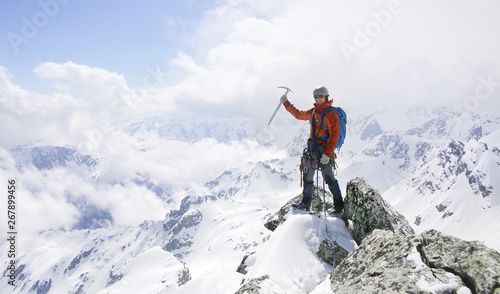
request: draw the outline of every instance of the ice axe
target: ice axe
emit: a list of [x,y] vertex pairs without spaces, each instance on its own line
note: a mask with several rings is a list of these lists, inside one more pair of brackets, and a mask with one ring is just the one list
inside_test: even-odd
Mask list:
[[[273,114],[268,124],[268,127],[276,115],[280,107],[286,100],[287,99],[281,99],[279,104]],[[286,93],[281,97],[286,97],[289,92],[293,92],[292,93],[294,92],[290,90],[292,89],[282,86],[277,87],[280,88],[286,89]]]

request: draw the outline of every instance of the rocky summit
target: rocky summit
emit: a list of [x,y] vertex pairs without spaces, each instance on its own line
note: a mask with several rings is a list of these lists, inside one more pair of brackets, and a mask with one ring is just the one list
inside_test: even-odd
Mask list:
[[440,293],[500,293],[500,254],[496,251],[479,242],[470,242],[442,234],[434,230],[427,231],[419,235],[404,236],[387,230],[376,230],[365,238],[357,250],[353,251],[330,275],[331,288],[334,293]]
[[350,227],[354,240],[359,244],[368,235],[376,229],[389,230],[404,235],[408,235],[415,234],[405,217],[398,212],[381,197],[378,191],[366,183],[364,179],[360,178],[356,178],[348,182],[347,187],[347,194],[345,202],[345,210],[344,217],[350,220]]
[[[340,293],[344,294],[377,293],[500,293],[500,253],[477,241],[466,241],[442,233],[436,230],[429,230],[416,235],[405,218],[383,199],[378,192],[361,178],[356,178],[348,182],[345,201],[344,221],[352,236],[359,246],[350,252],[329,238],[325,238],[318,247],[317,257],[334,268],[320,280],[314,288],[305,292],[310,294],[325,293]],[[246,281],[237,293],[285,293],[279,286],[273,283],[273,276],[263,275]],[[300,195],[291,199],[277,212],[269,218],[265,226],[273,231],[295,216],[290,206],[292,202],[300,201]],[[318,190],[313,199],[310,213],[321,217],[323,208],[321,201],[322,190]],[[245,258],[242,263],[245,266]]]

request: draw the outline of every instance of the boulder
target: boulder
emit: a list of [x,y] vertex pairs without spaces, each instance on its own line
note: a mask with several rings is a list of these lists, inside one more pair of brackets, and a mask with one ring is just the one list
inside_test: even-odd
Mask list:
[[268,293],[283,294],[287,293],[280,287],[271,281],[269,275],[264,275],[257,278],[252,279],[240,287],[238,291],[234,294],[264,294]]
[[363,178],[356,178],[348,182],[346,190],[347,190],[345,201],[344,216],[349,222],[353,237],[356,242],[360,244],[364,238],[377,229],[385,230],[389,230],[404,236],[415,234],[413,230],[404,216],[391,207],[381,196],[378,191],[367,184]]
[[445,235],[435,230],[430,230],[421,234],[421,242],[417,248],[421,255],[423,260],[430,268],[437,269],[443,269],[450,273],[460,277],[466,286],[470,289],[472,293],[500,293],[500,253],[477,241],[473,242],[464,241],[454,237]]
[[358,249],[352,252],[330,274],[331,288],[334,293],[341,293],[346,294],[353,293],[500,293],[500,254],[479,242],[469,242],[445,235],[433,230],[425,232],[420,235],[410,235],[404,236],[388,230],[375,229],[370,235],[364,238]]
[[255,251],[253,252],[247,253],[243,258],[238,267],[236,271],[237,272],[242,274],[245,275],[247,274],[247,269],[248,265],[246,263],[247,259],[252,255],[256,253]]
[[349,252],[336,242],[330,239],[326,239],[321,242],[317,254],[318,258],[319,257],[325,262],[335,267],[337,265],[344,259],[346,258]]

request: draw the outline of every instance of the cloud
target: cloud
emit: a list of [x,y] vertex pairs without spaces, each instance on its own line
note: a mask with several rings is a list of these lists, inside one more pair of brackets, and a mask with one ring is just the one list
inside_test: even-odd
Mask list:
[[0,90],[1,94],[0,99],[0,107],[4,111],[19,115],[31,115],[35,114],[42,115],[68,107],[73,107],[76,103],[70,96],[59,93],[52,95],[44,95],[39,93],[27,91],[12,83],[11,81],[13,77],[5,67],[0,67]]
[[49,95],[25,90],[11,82],[13,77],[6,68],[0,66],[0,112],[4,120],[0,142],[2,146],[10,148],[35,140],[41,140],[57,145],[76,145],[93,150],[106,134],[126,128],[136,113],[149,113],[142,111],[141,106],[150,111],[156,109],[154,105],[146,105],[145,101],[151,101],[159,98],[153,93],[144,88],[134,89],[129,88],[123,76],[103,69],[69,62],[61,64],[47,62],[39,65],[33,70],[38,77],[54,82],[55,92]]
[[[105,115],[119,112],[116,108],[118,101],[136,96],[135,91],[127,86],[126,80],[122,75],[99,68],[76,64],[69,61],[62,64],[50,62],[42,63],[33,70],[40,78],[54,80],[58,83],[62,81],[69,83],[71,86],[80,88],[84,93],[80,99],[83,100],[81,104],[82,110],[93,114],[99,117]],[[59,89],[61,89],[60,84],[56,84]]]
[[[85,207],[110,212],[113,226],[132,226],[140,224],[145,220],[162,220],[168,210],[177,208],[179,201],[189,193],[207,192],[204,183],[212,180],[227,170],[246,167],[251,162],[267,160],[286,156],[286,152],[273,147],[262,147],[257,142],[248,140],[221,143],[209,138],[196,142],[188,142],[164,139],[159,137],[155,130],[147,132],[143,131],[132,137],[119,132],[111,134],[103,139],[105,145],[100,149],[98,166],[90,169],[85,166],[71,165],[40,171],[31,165],[17,170],[15,161],[6,149],[0,147],[0,178],[16,180],[19,199],[19,214],[22,218],[20,230],[23,234],[30,235],[49,230],[68,230],[77,225],[85,215]],[[173,203],[167,203],[146,185],[141,183],[143,180],[166,189],[167,195]],[[5,207],[5,203],[1,202],[0,208]]]
[[[311,90],[319,84],[329,88],[337,102],[346,108],[367,111],[392,106],[405,106],[414,103],[451,106],[460,105],[477,86],[479,78],[493,75],[500,81],[499,58],[500,40],[493,35],[500,22],[494,15],[500,5],[497,1],[485,1],[478,3],[445,1],[438,3],[426,1],[364,1],[353,3],[342,1],[318,1],[281,1],[271,4],[261,2],[221,1],[217,7],[207,11],[192,42],[197,49],[193,56],[182,52],[171,63],[174,71],[183,71],[188,75],[182,82],[163,91],[172,94],[172,99],[186,101],[182,106],[195,112],[215,112],[221,115],[243,114],[262,122],[270,115],[281,94],[277,86],[285,85],[295,90],[290,99],[302,108],[311,107]],[[484,101],[481,108],[491,110]],[[345,51],[346,43],[353,51]]]
[[151,178],[158,183],[174,184],[180,186],[188,186],[194,183],[204,184],[225,171],[234,168],[241,168],[249,162],[253,162],[272,159],[286,156],[286,152],[275,147],[264,147],[252,140],[233,141],[229,143],[222,143],[211,138],[207,138],[194,142],[171,140],[159,137],[156,130],[147,132],[143,131],[133,137],[111,137],[107,140],[114,140],[114,144],[109,144],[110,148],[101,163],[102,182],[111,183],[115,182],[119,179],[130,179],[140,174]]
[[166,204],[151,191],[132,183],[121,184],[117,183],[113,184],[109,183],[102,184],[87,176],[75,174],[73,170],[57,168],[42,173],[32,169],[27,169],[13,175],[18,185],[20,202],[19,207],[19,215],[23,216],[20,230],[28,235],[48,230],[68,230],[79,223],[84,216],[85,210],[80,209],[88,206],[110,212],[112,219],[112,224],[118,226],[130,226],[137,225],[146,220],[158,220],[163,219],[166,209]]
[[[490,0],[473,3],[467,1],[453,2],[407,1],[387,0],[350,2],[318,0],[308,1],[283,0],[279,1],[218,1],[202,15],[194,32],[183,37],[191,47],[182,48],[163,71],[158,67],[144,75],[141,86],[130,88],[123,75],[100,68],[68,62],[63,63],[45,62],[33,69],[40,78],[54,83],[54,93],[49,95],[26,91],[12,83],[12,78],[4,67],[0,72],[0,105],[6,126],[2,132],[18,143],[34,137],[60,142],[77,142],[90,148],[118,129],[124,129],[130,122],[154,114],[170,117],[209,114],[222,118],[238,116],[251,117],[261,128],[265,126],[284,91],[277,86],[289,86],[293,91],[288,98],[301,110],[312,107],[311,91],[320,84],[328,87],[335,102],[349,112],[371,112],[381,108],[406,106],[410,104],[441,104],[471,111],[500,111],[498,105],[500,73],[500,40],[493,34],[500,23],[495,13],[500,7],[499,1]],[[489,80],[488,97],[479,99],[475,93]],[[1,144],[15,144],[4,139]]]
[[2,118],[2,124],[0,142],[1,146],[11,147],[42,138],[54,138],[54,133],[59,134],[67,132],[67,128],[71,115],[79,106],[79,102],[69,95],[64,93],[56,93],[52,95],[46,95],[35,92],[25,90],[11,82],[12,76],[6,68],[0,66],[0,114]]

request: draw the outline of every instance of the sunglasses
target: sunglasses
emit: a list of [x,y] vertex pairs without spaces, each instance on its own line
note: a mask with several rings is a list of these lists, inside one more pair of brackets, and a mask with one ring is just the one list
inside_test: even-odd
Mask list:
[[325,98],[325,96],[323,95],[316,95],[315,94],[314,99]]

